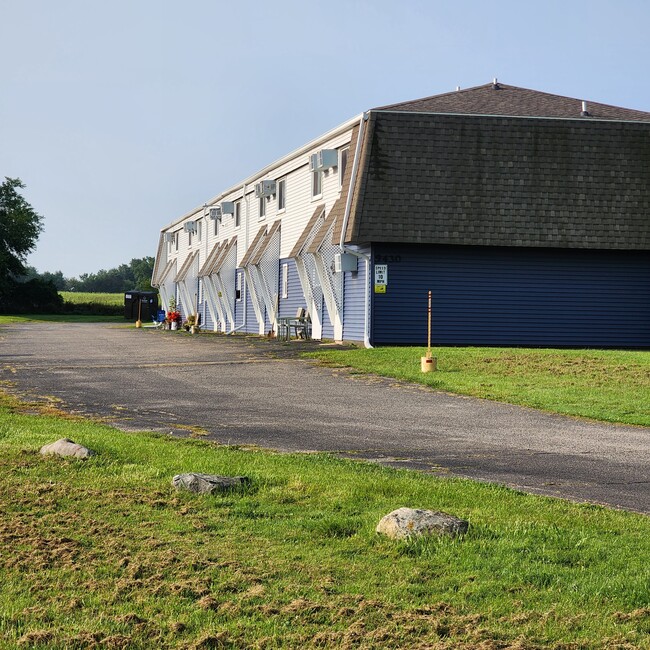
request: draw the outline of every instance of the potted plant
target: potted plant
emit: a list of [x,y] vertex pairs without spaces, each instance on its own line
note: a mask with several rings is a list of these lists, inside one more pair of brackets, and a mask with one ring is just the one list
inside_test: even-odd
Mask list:
[[169,309],[166,315],[166,320],[171,330],[176,330],[182,321],[181,313],[177,310],[176,305],[176,299],[172,296],[169,301]]
[[200,315],[195,313],[188,315],[187,319],[182,323],[182,327],[187,331],[189,331],[193,334],[200,333]]

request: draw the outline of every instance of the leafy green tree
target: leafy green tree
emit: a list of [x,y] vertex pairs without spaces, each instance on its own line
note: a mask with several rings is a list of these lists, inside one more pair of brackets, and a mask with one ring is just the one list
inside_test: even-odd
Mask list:
[[58,291],[63,291],[67,290],[67,279],[63,275],[61,270],[54,272],[43,272],[40,276],[44,281],[48,281],[52,282]]
[[43,219],[24,198],[18,191],[26,186],[17,178],[5,177],[5,181],[0,186],[0,296],[7,297],[12,291],[18,277],[24,274],[25,270],[24,262],[28,253],[32,251],[43,228]]
[[121,264],[117,268],[106,270],[101,270],[95,273],[81,274],[78,279],[67,280],[70,290],[92,292],[102,292],[117,293],[132,290],[142,290],[149,291],[153,290],[150,283],[154,264],[154,257],[146,257],[138,259],[132,259],[129,264]]
[[133,275],[135,284],[133,288],[143,291],[155,291],[151,285],[151,280],[155,261],[154,257],[149,256],[139,259],[132,259],[130,265]]
[[68,290],[68,280],[63,275],[62,271],[39,273],[35,267],[31,266],[26,266],[23,275],[18,279],[22,282],[26,282],[36,278],[48,282],[52,282],[58,291],[64,291]]

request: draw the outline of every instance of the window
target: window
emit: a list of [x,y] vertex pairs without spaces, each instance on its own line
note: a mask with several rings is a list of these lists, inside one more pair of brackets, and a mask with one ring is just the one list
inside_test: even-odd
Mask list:
[[266,197],[262,196],[260,197],[259,198],[259,220],[260,220],[264,219],[266,212]]
[[239,228],[241,225],[241,201],[237,201],[235,204],[234,225],[235,228]]
[[284,299],[288,298],[288,263],[282,263],[281,286],[281,297]]
[[349,147],[340,150],[339,155],[338,174],[339,172],[339,187],[341,187],[343,183],[343,179],[347,165],[349,151]]
[[322,181],[323,171],[316,171],[312,173],[312,197],[316,197],[322,195]]
[[196,223],[197,231],[197,241],[200,242],[202,238],[202,220],[198,220]]
[[218,236],[219,232],[219,224],[220,220],[219,218],[215,218],[213,222],[214,226],[213,224],[214,233],[213,231],[214,236]]
[[191,230],[189,230],[188,233],[188,246],[191,247],[192,245],[193,234]]
[[236,288],[235,293],[236,297],[236,301],[241,301],[242,299],[242,279],[243,273],[242,271],[238,271],[236,275]]
[[176,231],[174,234],[174,240],[175,250],[177,253],[179,246],[179,231]]
[[277,193],[278,211],[283,211],[286,207],[286,179],[280,179],[277,184]]

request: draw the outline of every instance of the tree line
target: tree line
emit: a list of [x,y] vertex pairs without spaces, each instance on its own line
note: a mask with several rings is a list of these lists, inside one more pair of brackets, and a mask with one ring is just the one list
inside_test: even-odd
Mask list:
[[150,283],[155,259],[152,256],[143,258],[133,259],[127,264],[121,264],[116,268],[90,273],[81,274],[78,278],[73,277],[69,278],[65,277],[61,271],[40,273],[33,267],[26,266],[24,276],[27,281],[36,278],[53,284],[58,291],[97,292],[120,293],[132,290],[153,291]]
[[58,292],[63,291],[123,293],[130,290],[152,290],[150,283],[154,262],[153,256],[135,259],[114,269],[82,274],[77,278],[64,278],[62,271],[39,273],[36,269],[25,264],[26,256],[34,250],[38,238],[43,229],[43,217],[37,213],[21,194],[24,185],[20,179],[6,177],[0,188],[0,313],[29,313],[60,312],[63,308],[63,301]]

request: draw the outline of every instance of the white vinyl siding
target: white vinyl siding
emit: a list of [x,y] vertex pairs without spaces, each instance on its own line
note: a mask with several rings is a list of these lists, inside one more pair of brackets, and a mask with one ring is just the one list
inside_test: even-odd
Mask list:
[[[312,215],[316,205],[324,203],[328,212],[341,194],[338,170],[334,168],[322,173],[322,186],[319,198],[312,198],[312,174],[309,170],[309,156],[316,151],[309,151],[289,160],[268,172],[267,177],[274,178],[278,183],[275,200],[265,200],[265,221],[258,222],[259,204],[254,194],[254,183],[246,184],[244,196],[241,187],[228,194],[218,196],[214,203],[229,201],[234,203],[233,215],[224,213],[220,222],[216,219],[213,226],[206,226],[201,243],[197,247],[197,234],[193,238],[193,247],[189,248],[188,238],[182,230],[185,221],[192,220],[199,222],[204,216],[203,209],[187,216],[184,221],[175,222],[174,226],[182,231],[184,236],[176,236],[173,247],[177,252],[176,258],[179,269],[192,250],[200,250],[202,263],[216,245],[237,236],[237,264],[239,264],[263,222],[270,224],[281,218],[280,259],[288,256]],[[351,129],[321,144],[318,148],[340,149],[350,144]],[[280,206],[279,198],[284,193],[284,210]]]

